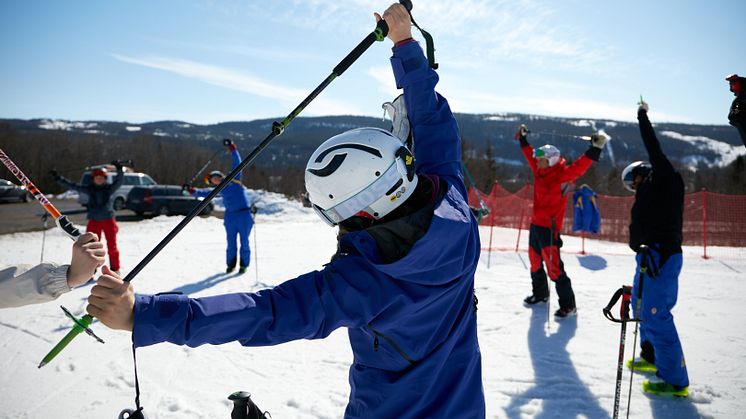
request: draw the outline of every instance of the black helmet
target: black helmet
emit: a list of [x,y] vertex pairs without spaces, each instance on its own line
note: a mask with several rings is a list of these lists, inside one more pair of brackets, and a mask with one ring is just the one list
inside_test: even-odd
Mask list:
[[652,172],[652,166],[648,162],[642,161],[637,161],[628,165],[623,171],[621,177],[625,188],[631,192],[635,192],[635,188],[633,187],[634,181],[638,176],[642,177],[644,182]]

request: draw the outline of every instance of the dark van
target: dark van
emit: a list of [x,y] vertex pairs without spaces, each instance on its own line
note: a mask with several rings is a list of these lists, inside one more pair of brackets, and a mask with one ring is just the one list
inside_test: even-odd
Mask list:
[[[137,186],[132,188],[127,197],[125,208],[133,211],[140,216],[149,213],[157,215],[187,215],[194,207],[198,205],[202,198],[194,197],[183,191],[181,186],[169,185],[154,185],[149,187]],[[202,212],[201,215],[209,215],[213,209],[213,204],[209,203]]]

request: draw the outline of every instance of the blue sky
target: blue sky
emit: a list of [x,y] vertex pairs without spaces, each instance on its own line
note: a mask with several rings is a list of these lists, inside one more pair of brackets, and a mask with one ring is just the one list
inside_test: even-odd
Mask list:
[[[178,120],[201,123],[285,117],[374,26],[372,11],[383,11],[389,2],[361,0],[289,0],[268,2],[228,0],[156,1],[59,1],[7,0],[0,2],[0,118],[51,118],[143,122],[159,120]],[[545,115],[633,120],[640,93],[650,103],[652,120],[725,125],[732,96],[723,77],[732,72],[746,73],[743,20],[746,15],[746,1],[601,0],[587,1],[414,0],[414,18],[434,36],[441,80],[438,88],[456,112],[479,113],[519,112]],[[316,99],[301,116],[348,114],[382,116],[380,104],[397,95],[388,61],[391,42],[375,43],[370,50]]]

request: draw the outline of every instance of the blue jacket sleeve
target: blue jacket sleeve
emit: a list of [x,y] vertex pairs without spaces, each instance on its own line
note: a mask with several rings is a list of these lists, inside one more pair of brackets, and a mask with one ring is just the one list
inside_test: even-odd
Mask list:
[[401,294],[397,283],[371,269],[359,265],[337,269],[334,262],[321,271],[315,271],[288,281],[274,288],[252,293],[239,293],[200,298],[190,298],[181,294],[138,295],[134,306],[135,318],[132,342],[138,347],[147,346],[161,342],[167,342],[194,347],[204,344],[221,344],[235,340],[246,346],[267,346],[299,339],[313,339],[326,337],[334,330],[340,327],[360,327],[365,325],[380,312],[397,301],[392,295]]
[[[197,197],[205,197],[214,189],[212,188],[198,188],[193,191],[195,192],[191,192],[190,195]],[[220,195],[222,194],[217,194]]]
[[449,178],[466,199],[467,195],[461,170],[461,157],[460,136],[458,126],[446,99],[441,96],[434,90],[439,78],[436,72],[430,68],[419,44],[413,41],[394,48],[391,62],[397,86],[403,89],[409,119],[412,127],[417,173],[432,174]]
[[[233,170],[240,165],[240,164],[242,160],[239,152],[236,147],[231,151],[231,155],[232,163],[231,170]],[[240,181],[242,178],[242,172],[239,172],[235,179]]]

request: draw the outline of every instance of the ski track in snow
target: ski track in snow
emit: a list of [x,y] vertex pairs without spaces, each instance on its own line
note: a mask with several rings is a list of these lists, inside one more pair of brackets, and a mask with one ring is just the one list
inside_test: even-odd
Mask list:
[[[587,240],[585,248],[604,250],[592,255],[563,254],[563,259],[576,293],[579,315],[560,322],[551,319],[547,331],[547,308],[524,308],[521,301],[531,290],[525,255],[511,251],[483,253],[476,275],[476,289],[479,300],[478,322],[483,364],[483,378],[488,418],[609,418],[613,404],[620,325],[606,321],[600,310],[620,285],[631,283],[635,259],[624,244]],[[344,328],[319,341],[301,340],[271,347],[246,348],[237,343],[193,348],[164,344],[138,349],[141,401],[150,419],[179,418],[229,418],[232,404],[226,397],[236,390],[249,390],[255,403],[276,418],[341,418],[349,395],[348,370],[352,357]],[[38,361],[71,327],[58,306],[63,304],[76,314],[82,314],[90,287],[82,287],[47,304],[0,310],[0,357],[3,418],[115,418],[121,409],[135,407],[130,334],[109,330],[97,322],[93,328],[106,342],[105,346],[82,334],[49,365],[37,370]],[[674,313],[687,360],[691,382],[689,399],[649,398],[641,391],[641,383],[650,375],[634,374],[630,418],[742,418],[746,388],[746,341],[740,325],[746,311],[733,297],[746,294],[746,257],[703,260],[695,249],[685,249],[684,267],[680,280],[679,301]],[[256,227],[260,278],[256,277],[254,254],[246,275],[224,275],[224,242],[222,219],[196,218],[133,281],[138,292],[153,293],[180,289],[194,296],[255,291],[323,266],[335,250],[335,231],[320,222],[312,212],[287,203],[291,210],[258,215]],[[121,223],[118,239],[125,275],[182,217],[159,217],[136,223]],[[0,264],[38,263],[41,232],[0,235]],[[69,260],[70,242],[59,230],[48,230],[45,260],[63,262]],[[494,243],[515,243],[516,230],[494,229]],[[630,373],[624,370],[620,415],[625,415]],[[634,326],[628,329],[626,359],[631,356]],[[483,247],[487,247],[489,228],[482,227]],[[552,288],[551,312],[558,307]],[[577,239],[566,237],[566,248]]]

